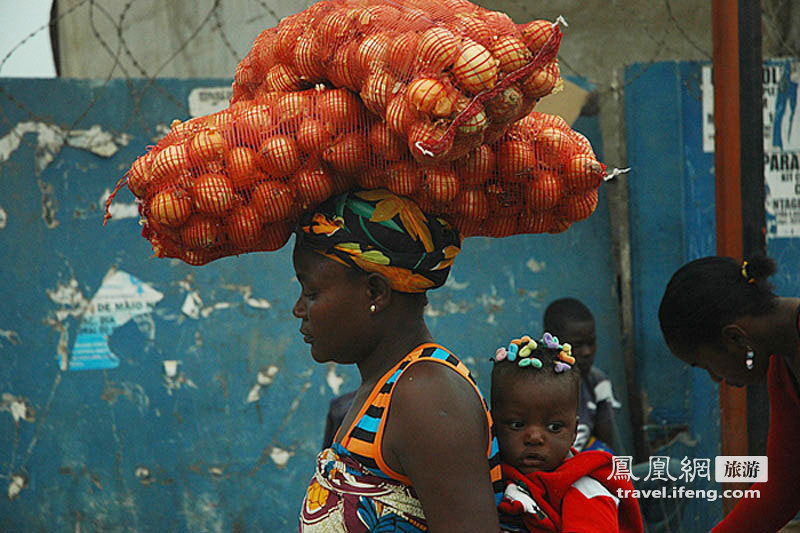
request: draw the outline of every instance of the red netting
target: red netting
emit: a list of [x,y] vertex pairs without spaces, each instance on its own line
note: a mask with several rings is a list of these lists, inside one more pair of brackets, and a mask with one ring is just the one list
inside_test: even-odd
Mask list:
[[483,143],[492,143],[502,136],[510,124],[531,112],[537,100],[553,91],[561,81],[556,56],[562,36],[558,25],[542,19],[518,26],[504,13],[492,11],[462,0],[322,0],[261,33],[236,69],[232,102],[251,100],[267,93],[307,89],[318,84],[350,89],[360,96],[365,106],[406,142],[413,156],[422,163],[449,161],[460,158]]
[[134,163],[127,174],[127,186],[140,201],[144,236],[150,240],[157,257],[177,257],[190,264],[200,265],[220,257],[255,251],[272,251],[284,246],[300,213],[351,187],[384,188],[415,199],[424,211],[447,217],[466,236],[482,235],[498,237],[521,233],[559,232],[590,215],[597,205],[597,190],[605,175],[605,167],[597,161],[587,139],[570,128],[560,117],[534,112],[513,124],[500,139],[480,145],[456,161],[423,165],[412,156],[406,144],[386,123],[368,112],[358,96],[346,89],[315,89],[297,92],[271,93],[238,103],[215,114],[173,124],[167,136]]

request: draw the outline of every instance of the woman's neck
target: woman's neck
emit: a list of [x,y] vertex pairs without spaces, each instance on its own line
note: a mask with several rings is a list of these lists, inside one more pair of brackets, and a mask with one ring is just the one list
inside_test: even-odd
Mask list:
[[784,356],[793,374],[800,377],[800,339],[797,328],[798,309],[800,305],[800,298],[786,298],[780,297],[775,309],[767,315],[755,318],[756,331],[760,341],[762,351],[769,355]]
[[385,374],[414,349],[424,343],[433,342],[433,339],[425,323],[422,318],[405,321],[393,318],[391,328],[386,328],[387,334],[383,335],[370,356],[359,362],[358,366],[362,381],[362,387],[372,387]]

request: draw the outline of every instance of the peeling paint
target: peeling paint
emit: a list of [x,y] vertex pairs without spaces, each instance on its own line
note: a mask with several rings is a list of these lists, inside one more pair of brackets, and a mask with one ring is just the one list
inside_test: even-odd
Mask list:
[[7,224],[8,218],[7,212],[0,206],[0,229],[4,229],[5,228]]
[[35,421],[35,411],[27,398],[21,396],[17,396],[7,393],[3,393],[0,403],[0,411],[8,411],[14,420],[15,424],[18,424],[20,420],[31,422]]
[[[12,330],[0,330],[0,337],[5,338],[10,344],[14,345],[18,345],[22,342],[20,337],[18,333]],[[2,343],[0,343],[0,348],[2,348]]]
[[191,291],[187,294],[181,309],[183,313],[191,318],[196,319],[200,319],[200,313],[203,303],[198,291]]
[[279,371],[278,367],[274,365],[271,365],[267,367],[260,370],[257,375],[257,381],[259,385],[266,386],[272,384],[275,377]]
[[257,402],[261,397],[261,389],[272,384],[276,375],[279,371],[278,367],[274,365],[269,366],[261,369],[257,374],[257,382],[250,390],[247,396],[246,403],[250,403]]
[[543,261],[539,262],[532,258],[526,262],[526,267],[534,273],[538,273],[544,271],[546,267],[546,263]]
[[331,389],[334,395],[337,396],[340,394],[340,388],[344,381],[344,379],[336,373],[336,364],[329,364],[326,379],[328,385]]
[[119,397],[124,397],[137,406],[138,411],[143,415],[149,411],[150,400],[143,387],[139,384],[124,381],[119,383],[110,382],[106,384],[100,396],[105,401],[111,405],[115,404]]
[[8,488],[8,496],[9,500],[13,500],[21,491],[23,488],[27,487],[27,478],[20,474],[13,474],[11,477],[11,481]]
[[[109,206],[109,214],[113,217],[109,220],[113,221],[126,218],[139,218],[139,207],[136,202],[126,203],[115,201]],[[112,192],[108,187],[104,192],[99,201],[99,205],[104,206],[106,205],[108,199]]]
[[[198,291],[191,289],[191,281],[187,280],[183,280],[178,284],[188,292],[181,309],[184,314],[194,319],[207,318],[216,311],[232,308],[237,304],[230,302],[218,302],[208,305],[204,305],[202,298]],[[272,307],[271,303],[265,299],[252,297],[252,288],[247,286],[226,285],[221,288],[230,290],[234,290],[241,293],[243,303],[253,308],[260,309],[268,309]]]
[[469,282],[458,282],[455,278],[451,273],[448,277],[445,283],[445,287],[455,290],[461,290],[465,289],[469,286]]
[[191,388],[198,389],[197,385],[183,372],[178,370],[179,361],[171,360],[165,360],[163,363],[165,373],[164,378],[165,387],[169,395],[172,395],[172,391],[181,389],[184,385]]
[[287,465],[290,459],[295,453],[275,446],[273,446],[269,454],[270,458],[275,464],[279,468],[285,468]]

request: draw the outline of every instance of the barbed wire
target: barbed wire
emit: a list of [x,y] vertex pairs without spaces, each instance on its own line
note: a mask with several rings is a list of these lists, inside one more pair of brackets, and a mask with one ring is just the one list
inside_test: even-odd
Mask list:
[[[223,7],[233,5],[229,0],[214,0],[198,23],[179,39],[175,47],[164,51],[162,55],[144,60],[135,53],[131,38],[125,32],[135,4],[143,5],[146,0],[127,0],[115,15],[103,0],[77,0],[62,12],[52,15],[50,20],[27,35],[9,50],[0,61],[0,76],[9,59],[37,35],[61,24],[87,28],[98,46],[110,60],[105,73],[99,76],[104,86],[116,78],[144,78],[148,82],[143,86],[129,85],[132,96],[134,112],[123,121],[122,128],[128,128],[132,122],[143,119],[137,111],[145,94],[155,89],[182,113],[189,115],[187,104],[158,84],[159,76],[180,61],[182,55],[205,30],[220,42],[227,58],[234,66],[247,52],[236,48],[238,40],[231,37],[230,27],[236,24],[254,24],[261,21],[263,29],[276,25],[280,19],[276,4],[272,6],[264,0],[252,0],[247,7],[254,13],[240,21],[232,21],[232,16]],[[641,48],[650,51],[646,57],[635,57],[631,60],[646,66],[638,75],[644,74],[647,65],[669,59],[680,59],[689,49],[696,58],[711,60],[710,44],[707,35],[697,35],[697,20],[681,19],[676,13],[677,0],[663,0],[664,20],[658,31],[644,31],[644,36],[651,42]],[[800,12],[789,0],[762,0],[762,18],[767,54],[798,57],[798,24],[792,24]],[[631,78],[624,83],[587,74],[583,58],[570,55],[562,51],[558,58],[565,73],[582,77],[593,86],[598,94],[623,92],[626,85],[636,81]],[[606,18],[622,20],[627,28],[653,23],[634,6],[615,5],[605,11]],[[530,20],[542,17],[535,11],[542,8],[520,0],[504,0],[507,6],[522,13]],[[65,130],[73,129],[84,119],[103,94],[101,89]],[[15,106],[23,108],[27,117],[35,120],[34,113],[0,85],[0,96]],[[211,72],[209,77],[233,77],[232,67],[229,72]],[[8,127],[8,116],[0,109],[0,120]],[[295,13],[313,2],[307,1],[293,8]],[[110,34],[99,27],[105,22],[114,30]],[[149,3],[165,10],[169,9],[166,3]],[[494,3],[483,7],[503,10]],[[242,8],[247,0],[241,0],[234,8]],[[675,31],[681,36],[677,41],[671,33]],[[158,17],[152,10],[147,16]],[[605,35],[604,39],[615,39],[610,35]],[[248,10],[238,9],[237,15]],[[109,42],[112,35],[116,43]]]

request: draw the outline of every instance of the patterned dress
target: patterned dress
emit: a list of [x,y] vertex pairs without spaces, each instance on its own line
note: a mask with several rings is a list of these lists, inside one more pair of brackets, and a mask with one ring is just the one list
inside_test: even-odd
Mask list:
[[422,361],[441,363],[462,375],[471,383],[483,404],[490,430],[487,440],[487,454],[494,491],[498,502],[502,496],[503,488],[497,443],[488,406],[465,365],[449,352],[437,344],[423,344],[410,353],[378,382],[340,444],[336,443],[319,454],[315,474],[307,490],[300,517],[300,531],[304,533],[414,532],[426,531],[427,527],[422,507],[407,477],[392,471],[385,463],[381,454],[381,441],[392,393],[397,380],[410,365]]

